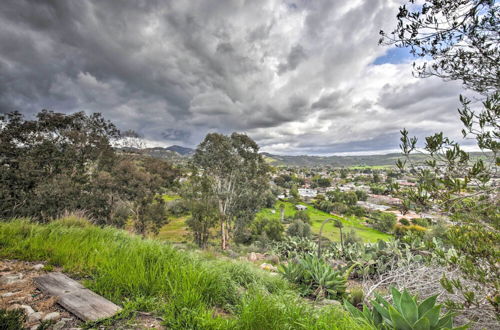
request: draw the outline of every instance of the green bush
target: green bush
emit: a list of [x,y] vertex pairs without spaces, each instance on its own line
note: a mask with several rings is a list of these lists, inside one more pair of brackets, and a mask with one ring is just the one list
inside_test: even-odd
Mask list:
[[373,214],[373,216],[375,219],[373,226],[376,229],[382,232],[387,233],[391,233],[396,223],[397,218],[394,214],[390,213],[382,212],[378,212]]
[[307,210],[300,210],[296,212],[293,217],[296,220],[301,220],[305,223],[310,225],[311,224],[311,220],[309,215],[307,212]]
[[417,330],[424,329],[428,330],[451,329],[467,329],[468,327],[453,328],[453,313],[448,313],[440,318],[441,305],[436,305],[437,295],[429,297],[422,302],[418,303],[416,296],[410,295],[405,289],[402,293],[395,288],[391,288],[392,298],[392,304],[379,295],[376,295],[376,299],[371,301],[372,308],[371,310],[364,306],[362,312],[356,308],[346,300],[344,300],[344,306],[350,312],[352,316],[363,320],[370,325],[380,329],[411,330]]
[[[417,225],[423,227],[428,227],[430,224],[431,223],[429,219],[425,218],[415,218],[411,220],[412,224]],[[404,225],[408,225],[410,224],[406,224]]]
[[362,238],[358,235],[354,229],[351,229],[349,232],[348,230],[344,237],[344,243],[347,245],[354,244],[358,244],[362,243]]
[[[410,222],[405,218],[403,218],[399,220],[400,223],[405,226],[409,226],[410,224]],[[412,222],[414,220],[413,218]]]
[[295,220],[287,229],[287,235],[292,236],[304,238],[309,238],[311,235],[311,228],[309,224],[305,223],[301,220]]
[[271,218],[258,217],[251,223],[250,228],[251,232],[254,239],[257,240],[262,239],[264,236],[266,240],[280,241],[283,237],[283,233],[284,227],[279,219]]

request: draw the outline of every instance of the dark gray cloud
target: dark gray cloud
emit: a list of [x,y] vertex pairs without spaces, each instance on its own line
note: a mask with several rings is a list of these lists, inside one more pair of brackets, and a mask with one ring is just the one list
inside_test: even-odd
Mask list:
[[392,148],[398,131],[404,126],[420,131],[437,128],[455,132],[459,124],[455,114],[459,87],[436,79],[418,80],[412,77],[408,63],[371,65],[386,50],[377,45],[379,29],[390,29],[397,11],[398,0],[318,1],[259,0],[255,1],[195,1],[125,0],[119,1],[3,0],[0,5],[0,112],[19,110],[29,116],[43,108],[67,113],[75,111],[101,112],[123,129],[134,129],[155,145],[182,144],[194,146],[210,131],[228,133],[234,130],[249,133],[265,150],[286,153],[322,153],[383,150]]

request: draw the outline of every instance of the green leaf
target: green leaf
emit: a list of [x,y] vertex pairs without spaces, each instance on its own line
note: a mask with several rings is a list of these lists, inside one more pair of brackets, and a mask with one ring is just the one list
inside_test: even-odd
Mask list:
[[390,303],[386,300],[379,294],[378,293],[374,293],[375,297],[376,297],[376,301],[383,305],[385,308],[389,308],[387,307],[390,306]]
[[413,297],[405,290],[401,296],[400,307],[401,312],[404,317],[410,324],[414,324],[417,321],[418,317],[418,307]]
[[375,309],[384,319],[391,320],[390,314],[389,314],[388,310],[381,305],[377,302],[376,301],[372,301],[372,304]]
[[378,311],[379,310],[373,309],[372,311],[373,319],[373,323],[377,326],[383,323],[384,321],[383,317],[382,316]]
[[398,291],[395,287],[391,287],[391,291],[393,299],[393,303],[395,306],[397,310],[401,310],[400,302],[401,300],[401,292]]
[[389,306],[389,312],[393,325],[396,330],[412,330],[411,326],[408,322],[393,306]]
[[365,319],[366,319],[366,317],[361,311],[356,308],[346,300],[344,298],[344,306],[349,313],[354,317]]
[[430,323],[428,318],[424,317],[422,318],[420,318],[413,326],[413,330],[430,330],[431,328]]
[[434,306],[438,295],[434,295],[434,296],[429,297],[422,302],[418,307],[418,313],[419,317],[421,317],[430,309]]
[[435,327],[435,328],[439,329],[444,328],[449,328],[451,329],[453,325],[452,319],[454,315],[453,313],[447,313],[446,315],[439,320]]
[[438,305],[436,306],[435,306],[426,312],[422,317],[428,319],[430,323],[431,328],[432,327],[436,326],[439,320],[440,313],[441,307],[442,306]]

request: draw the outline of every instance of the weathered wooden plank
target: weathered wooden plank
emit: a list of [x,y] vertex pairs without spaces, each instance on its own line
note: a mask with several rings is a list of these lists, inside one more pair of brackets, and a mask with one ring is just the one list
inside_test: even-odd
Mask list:
[[46,292],[54,296],[61,296],[65,294],[73,292],[81,289],[85,289],[83,285],[78,282],[73,280],[67,276],[59,272],[54,272],[35,278],[34,280],[37,286],[41,291]]
[[58,303],[67,310],[81,319],[85,321],[94,321],[99,319],[111,317],[122,309],[118,306],[88,289],[84,288],[81,284],[73,280],[67,276],[59,272],[55,272],[35,278],[34,281],[37,287],[42,291],[47,294],[58,297]]

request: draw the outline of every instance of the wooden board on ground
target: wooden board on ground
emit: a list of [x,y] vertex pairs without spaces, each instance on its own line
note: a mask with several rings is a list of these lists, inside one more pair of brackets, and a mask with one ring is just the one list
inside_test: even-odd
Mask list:
[[121,310],[120,307],[93,292],[67,276],[58,272],[54,272],[33,279],[36,285],[42,292],[58,298],[58,304],[84,321],[95,321],[99,319],[107,318],[111,317]]

